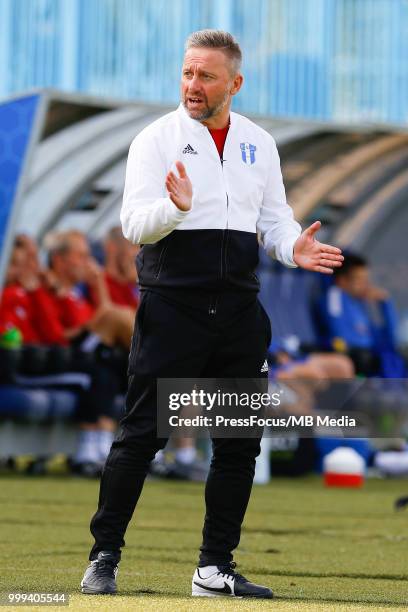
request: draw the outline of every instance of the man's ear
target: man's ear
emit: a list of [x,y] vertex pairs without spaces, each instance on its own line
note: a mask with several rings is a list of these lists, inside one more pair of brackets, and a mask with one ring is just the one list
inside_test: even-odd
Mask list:
[[232,86],[230,92],[231,95],[236,95],[241,88],[243,83],[243,78],[242,74],[238,73],[234,78],[232,84]]

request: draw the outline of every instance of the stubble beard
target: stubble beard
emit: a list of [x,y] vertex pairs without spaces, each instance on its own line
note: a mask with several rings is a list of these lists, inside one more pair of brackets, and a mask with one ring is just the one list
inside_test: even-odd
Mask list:
[[191,118],[197,121],[204,121],[209,119],[219,114],[224,108],[228,102],[229,98],[229,93],[226,91],[223,98],[215,105],[211,107],[209,106],[207,100],[205,99],[206,108],[201,111],[189,111],[188,104],[185,96],[182,101],[184,107],[190,117]]

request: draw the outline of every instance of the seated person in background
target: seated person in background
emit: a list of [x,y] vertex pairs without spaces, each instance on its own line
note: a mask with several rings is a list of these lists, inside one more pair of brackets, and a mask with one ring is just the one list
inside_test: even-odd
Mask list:
[[346,355],[330,353],[313,353],[298,359],[293,358],[285,350],[279,350],[274,355],[274,367],[270,370],[271,377],[282,383],[286,383],[297,396],[295,405],[291,405],[291,410],[297,414],[311,414],[316,406],[316,392],[329,389],[334,381],[346,381],[354,378],[355,374],[352,360]]
[[24,344],[52,344],[56,331],[53,326],[53,306],[43,282],[44,278],[39,264],[37,247],[32,239],[24,235],[18,235],[15,240],[5,278],[5,285],[0,302],[0,321],[5,328],[15,327],[20,330]]
[[26,260],[25,252],[20,248],[14,245],[11,254],[10,259],[5,276],[5,283],[0,302],[0,321],[3,329],[15,327],[19,329],[25,342],[34,342],[38,340],[36,332],[32,327],[29,315],[30,305],[28,297],[19,282],[20,271],[24,268]]
[[[48,237],[47,242],[50,271],[48,275],[48,283],[52,293],[58,319],[63,329],[63,336],[73,341],[81,342],[86,340],[92,343],[91,336],[95,334],[101,342],[108,346],[121,346],[127,350],[129,349],[133,328],[133,321],[134,313],[131,309],[117,306],[112,303],[107,291],[102,270],[91,256],[87,239],[81,232],[72,230],[55,234]],[[61,342],[61,336],[54,341]],[[83,291],[79,285],[83,284]]]
[[131,307],[135,312],[139,303],[138,278],[135,263],[135,258],[140,249],[139,245],[134,245],[125,239],[120,226],[114,226],[108,233],[104,242],[105,262],[105,280],[110,298],[114,304]]
[[349,253],[346,256],[342,267],[334,270],[334,283],[322,299],[320,305],[320,309],[327,331],[331,346],[337,351],[347,353],[353,360],[357,373],[365,375],[374,375],[381,372],[382,366],[381,360],[387,354],[396,353],[396,315],[388,293],[384,290],[373,285],[370,280],[367,262],[363,257]]
[[[0,305],[0,327],[5,329],[14,327],[20,330],[25,344],[46,345],[66,345],[71,342],[90,353],[99,345],[105,348],[113,347],[116,343],[128,351],[131,331],[128,324],[133,324],[133,315],[114,307],[104,297],[105,287],[102,274],[90,260],[86,240],[80,233],[68,232],[57,236],[53,244],[56,252],[50,255],[56,267],[52,270],[41,270],[37,255],[31,239],[17,237],[6,276],[6,285]],[[79,440],[74,462],[76,471],[88,475],[97,474],[109,451],[117,423],[112,419],[115,396],[124,389],[125,368],[120,373],[115,363],[105,356],[102,360],[92,353],[92,358],[84,363],[70,363],[69,371],[82,371],[90,375],[91,385],[88,391],[81,392],[79,415]],[[92,299],[87,299],[77,292],[76,281],[89,281],[87,286]],[[55,376],[48,377],[48,383],[57,387],[65,384]]]
[[[48,240],[48,254],[50,269],[50,281],[52,285],[57,315],[66,336],[84,352],[92,351],[101,343],[105,348],[119,346],[128,351],[133,330],[134,310],[113,304],[108,294],[102,270],[91,256],[87,238],[79,231],[68,231],[53,235]],[[118,373],[115,365],[105,358],[103,362],[97,361],[92,373],[92,387],[86,401],[83,403],[81,431],[76,459],[78,466],[84,466],[97,461],[98,438],[104,437],[103,452],[104,459],[109,451],[116,425],[109,413],[116,394],[124,385],[126,368]]]
[[327,353],[312,353],[299,360],[292,359],[290,355],[284,351],[280,351],[275,355],[276,373],[277,380],[292,379],[315,380],[338,379],[348,379],[353,378],[355,373],[352,360],[346,355]]
[[[120,346],[128,351],[133,329],[134,312],[127,308],[118,307],[112,304],[106,289],[102,271],[90,256],[87,240],[80,232],[71,231],[53,235],[50,240],[51,246],[49,253],[51,268],[47,270],[40,267],[37,248],[33,240],[27,236],[22,235],[16,237],[7,272],[0,308],[0,318],[4,324],[17,327],[22,332],[24,343],[66,345],[72,342],[80,341],[93,333],[97,338],[95,342],[101,342],[109,346]],[[78,287],[79,283],[83,283],[88,295],[84,295]]]

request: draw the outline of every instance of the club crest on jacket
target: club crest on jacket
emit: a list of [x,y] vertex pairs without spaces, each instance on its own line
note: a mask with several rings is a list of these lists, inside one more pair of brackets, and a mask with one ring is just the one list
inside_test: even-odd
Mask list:
[[250,165],[254,163],[255,161],[255,156],[256,146],[251,144],[247,142],[243,143],[240,143],[241,153],[243,162]]

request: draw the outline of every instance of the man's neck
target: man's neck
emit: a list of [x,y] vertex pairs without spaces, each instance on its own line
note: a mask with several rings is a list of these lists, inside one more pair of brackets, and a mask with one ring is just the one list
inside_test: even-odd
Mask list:
[[202,121],[200,122],[204,125],[209,129],[221,129],[225,128],[229,125],[230,121],[230,108],[228,107],[225,111],[215,116]]

